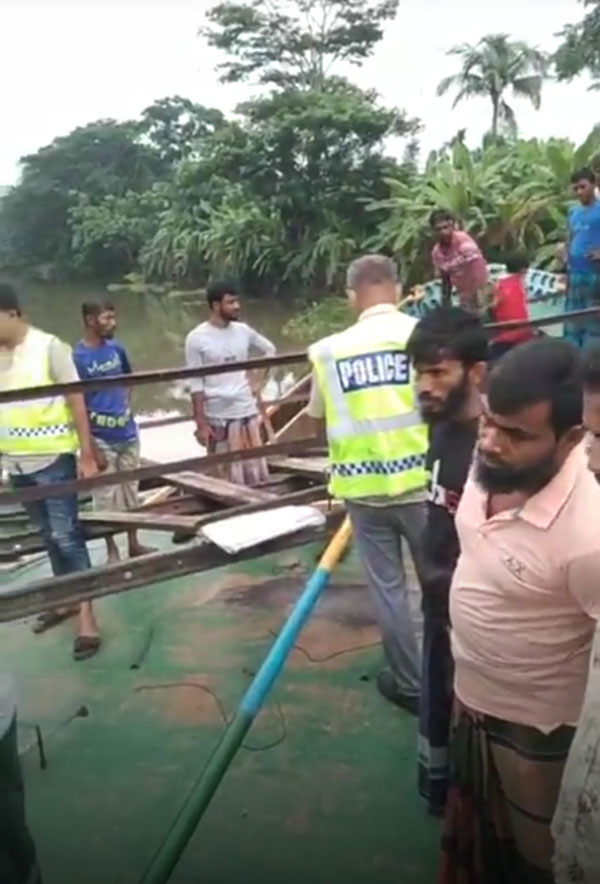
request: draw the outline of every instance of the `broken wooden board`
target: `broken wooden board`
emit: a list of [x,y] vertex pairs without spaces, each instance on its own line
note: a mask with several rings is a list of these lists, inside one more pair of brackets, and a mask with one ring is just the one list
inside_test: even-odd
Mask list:
[[221,503],[228,504],[255,503],[265,502],[275,499],[275,494],[259,489],[240,485],[215,477],[189,471],[165,476],[164,480],[185,490]]
[[156,584],[174,577],[210,570],[253,559],[307,544],[321,541],[332,531],[338,528],[344,516],[343,509],[327,514],[327,525],[317,528],[310,528],[244,550],[234,556],[229,555],[210,543],[202,541],[165,553],[155,553],[122,562],[72,574],[38,581],[4,591],[0,596],[0,622],[7,622],[36,614],[42,611],[71,606],[100,597],[131,590],[140,587]]
[[282,471],[315,479],[323,479],[326,475],[329,463],[328,457],[312,457],[308,458],[279,456],[281,457],[272,457],[268,459],[270,466]]
[[269,501],[259,501],[209,513],[185,516],[175,513],[162,513],[143,511],[114,512],[110,511],[86,512],[80,514],[81,520],[89,524],[108,525],[114,530],[120,527],[123,531],[133,528],[142,528],[161,531],[184,531],[194,535],[203,525],[240,515],[247,515],[286,506],[317,502],[315,506],[325,513],[333,509],[333,502],[326,500],[326,486],[317,486],[280,496],[272,495]]
[[80,513],[80,520],[87,523],[102,525],[107,525],[113,528],[119,527],[123,530],[142,529],[171,532],[181,530],[194,532],[199,520],[199,516],[187,516],[169,513],[157,513],[132,510],[134,511],[96,511]]

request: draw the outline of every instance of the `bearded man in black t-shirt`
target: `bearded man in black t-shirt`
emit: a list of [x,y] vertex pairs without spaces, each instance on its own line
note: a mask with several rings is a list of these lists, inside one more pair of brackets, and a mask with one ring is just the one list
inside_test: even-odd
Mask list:
[[427,579],[423,583],[423,664],[420,709],[418,760],[418,784],[420,793],[427,800],[429,812],[437,816],[443,813],[447,790],[448,746],[452,700],[453,666],[450,647],[450,629],[448,608],[450,585],[460,551],[454,518],[470,467],[480,412],[480,391],[486,372],[487,337],[479,319],[462,308],[448,306],[435,309],[418,323],[409,341],[407,350],[413,366],[420,410],[430,427],[427,467],[429,474],[428,508],[424,548]]

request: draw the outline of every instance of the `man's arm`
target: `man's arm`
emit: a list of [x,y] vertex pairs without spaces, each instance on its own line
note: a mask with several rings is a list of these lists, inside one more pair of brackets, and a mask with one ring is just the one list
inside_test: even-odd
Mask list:
[[451,302],[452,286],[449,274],[442,272],[440,277],[441,281],[441,291],[442,295],[441,300],[442,306],[448,306]]
[[[251,327],[247,326],[249,336],[248,340],[249,348],[256,350],[261,354],[265,356],[273,356],[276,352],[276,346],[268,339]],[[247,372],[248,379],[253,394],[258,400],[262,388],[268,374],[269,367],[262,369],[256,369]]]
[[[123,374],[132,374],[133,370],[126,349],[120,342],[115,342],[120,354]],[[127,399],[131,407],[132,393],[132,388],[127,386],[126,391]]]
[[[83,393],[74,393],[65,395],[66,403],[71,413],[73,422],[79,441],[79,471],[82,478],[88,478],[96,475],[98,471],[94,451],[94,447]],[[53,381],[58,384],[75,382],[79,380],[79,375],[73,359],[71,349],[58,339],[54,338],[51,343],[49,352],[50,366],[50,373]]]
[[309,401],[306,408],[306,412],[310,420],[311,429],[314,434],[321,441],[326,439],[325,405],[321,390],[315,373],[313,371],[311,382],[311,387]]
[[249,334],[249,346],[266,356],[273,356],[276,352],[276,347],[271,341],[251,327],[247,326]]
[[[205,388],[204,377],[189,378],[188,385],[191,395],[193,416],[196,426],[195,436],[199,443],[207,447],[213,435],[212,429],[207,421],[205,413]],[[185,350],[185,360],[187,368],[197,368],[203,365],[202,355],[194,337],[194,332],[186,337]]]
[[569,593],[574,597],[584,611],[592,618],[598,621],[600,620],[600,585],[599,581],[600,569],[600,543],[597,549],[591,549],[588,553],[575,556],[570,560],[567,566],[567,585]]

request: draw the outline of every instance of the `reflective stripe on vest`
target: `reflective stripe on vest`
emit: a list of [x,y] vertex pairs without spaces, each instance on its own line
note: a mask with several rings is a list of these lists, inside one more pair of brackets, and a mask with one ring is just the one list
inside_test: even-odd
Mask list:
[[[78,438],[73,425],[70,410],[63,396],[51,396],[0,404],[0,453],[13,456],[26,455],[57,455],[77,452]],[[23,342],[14,352],[13,364],[0,373],[0,390],[5,391],[30,387],[49,386],[54,383],[50,370],[50,346],[52,336],[32,327]]]
[[344,477],[365,476],[372,475],[389,476],[425,466],[425,455],[410,455],[404,458],[385,461],[369,461],[331,464],[331,474]]

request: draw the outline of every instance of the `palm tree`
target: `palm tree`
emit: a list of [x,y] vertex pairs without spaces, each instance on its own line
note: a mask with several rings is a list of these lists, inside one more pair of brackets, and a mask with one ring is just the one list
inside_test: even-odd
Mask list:
[[437,95],[444,95],[451,89],[457,89],[453,107],[466,98],[477,97],[486,97],[491,100],[493,108],[491,132],[495,139],[502,129],[514,135],[517,129],[515,113],[504,97],[506,90],[511,89],[514,96],[528,99],[536,110],[540,108],[542,85],[548,74],[549,61],[546,54],[522,41],[514,41],[506,34],[492,34],[484,37],[474,46],[467,44],[456,46],[449,50],[448,55],[458,56],[462,62],[460,72],[442,80],[437,89]]

